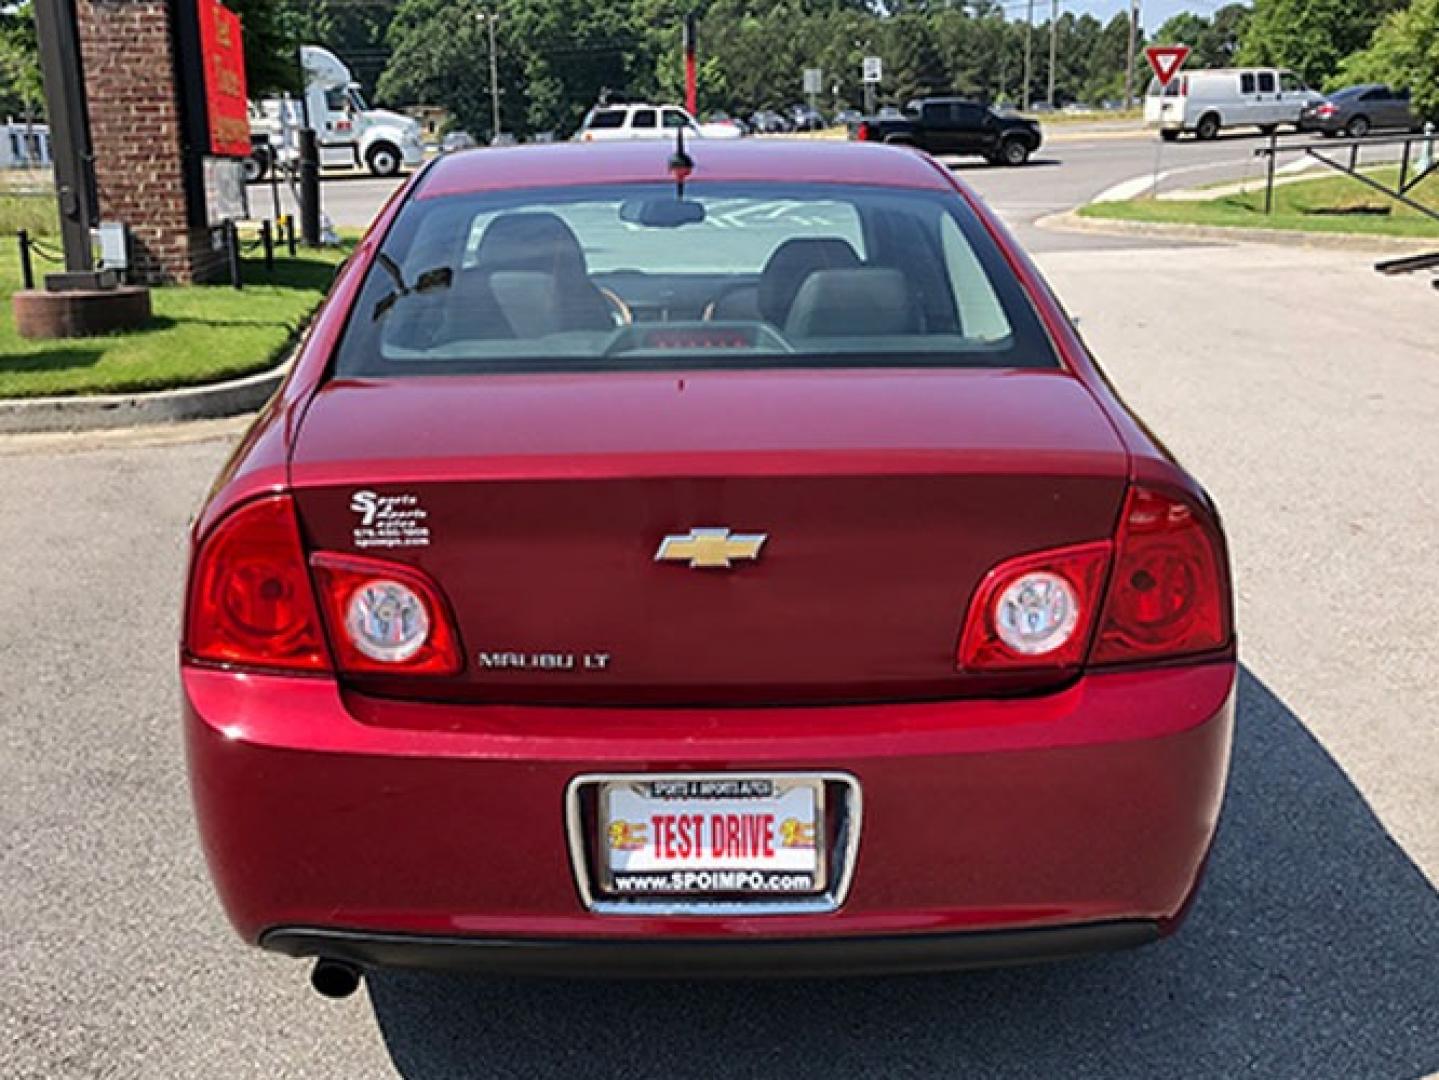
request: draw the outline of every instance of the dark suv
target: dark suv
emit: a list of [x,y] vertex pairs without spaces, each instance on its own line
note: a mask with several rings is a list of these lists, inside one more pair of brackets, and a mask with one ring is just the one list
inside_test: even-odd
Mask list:
[[937,155],[971,155],[984,157],[993,163],[1014,166],[1023,165],[1042,143],[1040,127],[1035,121],[1016,115],[1000,113],[991,107],[960,98],[938,97],[911,102],[901,117],[867,117],[851,126],[851,138],[861,141],[873,141],[913,146]]

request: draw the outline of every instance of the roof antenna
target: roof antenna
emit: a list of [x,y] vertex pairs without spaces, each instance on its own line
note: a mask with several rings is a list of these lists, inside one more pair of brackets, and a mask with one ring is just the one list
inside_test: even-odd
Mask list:
[[669,158],[668,167],[675,178],[677,186],[677,198],[683,200],[685,182],[692,173],[694,166],[693,159],[687,154],[684,144],[684,127],[679,125],[676,129],[676,150]]

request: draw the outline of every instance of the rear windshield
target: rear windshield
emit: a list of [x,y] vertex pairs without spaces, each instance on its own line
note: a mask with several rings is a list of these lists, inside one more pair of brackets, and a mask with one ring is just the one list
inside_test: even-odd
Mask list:
[[827,366],[913,366],[1058,367],[1053,349],[1025,295],[989,234],[956,194],[832,185],[690,184],[680,199],[673,183],[515,191],[413,199],[403,208],[370,268],[337,355],[336,374],[345,376],[658,368]]

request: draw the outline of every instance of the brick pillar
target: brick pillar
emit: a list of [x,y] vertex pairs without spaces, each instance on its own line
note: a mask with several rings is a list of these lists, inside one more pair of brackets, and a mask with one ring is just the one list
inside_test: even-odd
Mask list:
[[125,223],[131,232],[131,279],[144,284],[188,283],[217,280],[225,276],[225,254],[213,250],[208,229],[190,227],[187,214],[173,30],[168,0],[76,0],[76,6],[101,219]]

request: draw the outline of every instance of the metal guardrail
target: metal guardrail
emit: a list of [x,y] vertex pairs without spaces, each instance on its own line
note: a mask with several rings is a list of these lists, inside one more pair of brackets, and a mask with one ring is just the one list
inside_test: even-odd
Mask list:
[[[1423,133],[1400,135],[1326,140],[1321,143],[1302,141],[1281,142],[1277,134],[1271,134],[1266,145],[1254,151],[1256,155],[1267,158],[1267,174],[1265,194],[1265,215],[1272,214],[1277,156],[1282,153],[1297,151],[1438,223],[1439,212],[1410,197],[1410,193],[1423,181],[1439,173],[1439,137],[1431,122]],[[1361,171],[1360,156],[1363,149],[1400,146],[1398,182],[1392,187]],[[1382,261],[1374,266],[1379,273],[1389,275],[1439,269],[1439,252],[1431,254]],[[1345,150],[1349,152],[1347,162],[1336,160],[1327,154]],[[1415,159],[1416,147],[1420,155]]]
[[[1375,265],[1376,271],[1387,276],[1426,270],[1439,270],[1439,252],[1425,255],[1410,256],[1383,261]],[[1439,280],[1435,280],[1435,287],[1439,289]]]
[[[1307,156],[1364,184],[1438,222],[1439,213],[1406,197],[1419,183],[1439,171],[1439,137],[1431,127],[1424,133],[1385,137],[1369,137],[1328,140],[1320,144],[1310,141],[1281,143],[1277,134],[1270,135],[1267,145],[1254,150],[1256,156],[1268,157],[1265,214],[1272,213],[1273,194],[1277,154],[1301,151]],[[1402,145],[1398,186],[1392,189],[1360,172],[1360,153],[1362,149]],[[1348,164],[1331,159],[1319,150],[1349,150]],[[1421,168],[1414,160],[1414,147],[1424,143],[1428,159]],[[1410,175],[1411,168],[1419,168],[1414,174]]]

